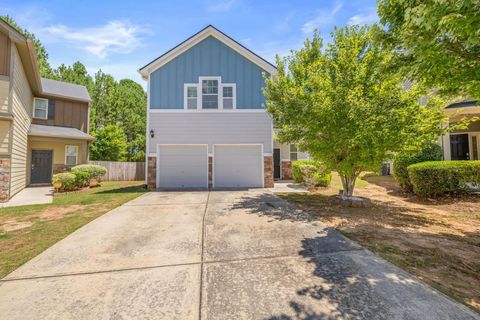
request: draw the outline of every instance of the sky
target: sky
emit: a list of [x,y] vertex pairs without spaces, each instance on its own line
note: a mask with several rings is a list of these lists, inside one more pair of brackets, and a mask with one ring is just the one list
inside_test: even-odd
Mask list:
[[212,0],[186,1],[177,0],[141,1],[84,1],[80,0],[72,1],[46,0],[40,1],[0,0],[0,15],[9,15],[20,25],[36,35],[46,47],[51,65],[55,67],[63,63],[69,65],[77,61],[81,61],[92,75],[100,69],[113,75],[117,80],[128,78],[145,85],[137,71],[141,67],[208,25],[211,24],[270,62],[274,62],[276,54],[283,56],[287,55],[291,49],[300,49],[306,37],[310,37],[317,28],[327,42],[334,27],[340,27],[350,24],[370,24],[378,20],[375,0],[322,0],[312,1]]

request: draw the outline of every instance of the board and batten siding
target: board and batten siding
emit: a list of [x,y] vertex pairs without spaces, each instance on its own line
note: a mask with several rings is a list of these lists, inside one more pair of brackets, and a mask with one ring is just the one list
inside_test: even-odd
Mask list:
[[13,55],[14,62],[13,67],[13,84],[12,103],[13,125],[11,160],[11,175],[10,196],[12,196],[21,190],[26,186],[27,168],[27,155],[28,133],[31,120],[29,113],[32,109],[33,95],[23,68],[21,60],[16,47],[13,47],[14,54]]
[[184,83],[198,83],[200,76],[220,76],[223,83],[236,83],[236,89],[237,109],[260,109],[265,100],[262,90],[265,84],[263,76],[264,70],[220,41],[213,37],[209,36],[157,70],[150,75],[150,109],[184,109]]
[[76,128],[86,133],[88,132],[88,103],[84,102],[79,102],[66,100],[57,98],[52,98],[46,97],[49,101],[53,100],[55,110],[53,119],[39,119],[33,118],[32,121],[33,124],[45,125],[58,126],[63,126]]
[[272,153],[272,121],[268,113],[264,112],[185,112],[159,113],[151,112],[149,116],[150,118],[150,128],[154,130],[154,138],[150,138],[149,149],[152,153],[156,151],[157,144],[209,144],[209,153],[213,152],[212,144],[263,144],[264,148],[264,153]]

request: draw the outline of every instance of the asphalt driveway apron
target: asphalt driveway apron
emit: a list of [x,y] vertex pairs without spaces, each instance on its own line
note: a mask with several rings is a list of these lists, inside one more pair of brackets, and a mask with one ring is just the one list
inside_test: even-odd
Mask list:
[[0,319],[283,319],[480,319],[475,313],[425,285],[408,274],[377,257],[337,233],[314,221],[307,215],[264,190],[245,191],[151,192],[115,209],[78,230],[9,275],[0,282]]

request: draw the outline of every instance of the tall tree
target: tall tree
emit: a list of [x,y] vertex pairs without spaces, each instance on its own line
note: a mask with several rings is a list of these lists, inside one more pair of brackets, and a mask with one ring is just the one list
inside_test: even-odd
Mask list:
[[97,139],[91,145],[90,152],[91,150],[90,156],[92,160],[119,161],[125,161],[127,158],[127,143],[125,134],[121,128],[113,124],[110,124],[103,127],[92,133],[92,135]]
[[423,106],[418,102],[421,93],[417,87],[413,86],[408,90],[404,90],[401,78],[395,73],[390,72],[391,53],[373,40],[372,30],[366,27],[351,26],[336,30],[332,33],[333,39],[322,51],[322,40],[317,32],[311,40],[307,39],[302,49],[283,59],[277,58],[278,74],[266,81],[266,109],[272,114],[278,137],[283,142],[294,142],[299,144],[300,149],[307,151],[313,158],[321,161],[328,167],[338,172],[342,180],[344,196],[352,196],[356,179],[361,172],[367,170],[378,170],[382,162],[387,159],[391,153],[427,140],[434,140],[440,132],[440,124],[444,119],[444,114],[434,98],[430,99]]
[[7,16],[0,16],[0,18],[18,31],[27,38],[31,39],[34,45],[35,49],[41,77],[52,78],[53,75],[51,66],[48,61],[48,54],[45,48],[40,41],[34,34],[19,26],[10,16],[6,15]]
[[381,34],[381,39],[395,50],[403,68],[408,77],[420,81],[430,88],[440,89],[442,93],[458,96],[463,95],[472,98],[480,98],[480,4],[477,0],[378,0],[378,13],[385,32]]

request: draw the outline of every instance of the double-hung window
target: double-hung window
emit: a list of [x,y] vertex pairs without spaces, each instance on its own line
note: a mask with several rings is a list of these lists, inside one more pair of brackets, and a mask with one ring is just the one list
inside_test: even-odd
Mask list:
[[48,117],[48,99],[38,98],[34,98],[34,111],[33,116],[34,118],[43,119],[47,119]]
[[197,98],[198,100],[197,93],[197,86],[187,86],[186,89],[187,98],[186,96],[187,101],[186,105],[187,109],[197,109]]
[[78,152],[78,146],[68,145],[66,146],[65,147],[65,164],[68,165],[75,165],[77,164]]
[[233,109],[234,107],[234,89],[232,85],[223,85],[222,90],[223,88],[223,109]]
[[191,110],[199,110],[203,109],[210,110],[219,110],[224,109],[229,110],[236,109],[236,83],[222,83],[221,77],[217,76],[201,76],[198,83],[184,83],[184,109]]
[[298,160],[298,150],[296,145],[295,144],[291,144],[290,147],[290,159],[291,161],[295,161]]
[[218,109],[219,102],[218,89],[219,85],[219,81],[217,80],[210,80],[206,79],[208,80],[202,80],[202,109]]

